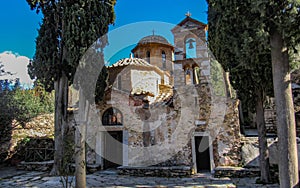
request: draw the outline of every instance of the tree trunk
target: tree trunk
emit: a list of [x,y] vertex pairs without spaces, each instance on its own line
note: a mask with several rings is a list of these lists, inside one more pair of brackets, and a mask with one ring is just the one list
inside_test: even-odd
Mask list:
[[296,138],[295,122],[293,102],[292,100],[291,83],[289,69],[289,60],[287,47],[285,46],[284,41],[280,33],[275,29],[270,35],[271,50],[273,79],[274,90],[276,110],[277,116],[277,124],[279,163],[279,171],[280,187],[295,187],[299,184],[298,171],[298,164]]
[[63,143],[64,139],[63,139],[66,127],[67,127],[67,117],[68,95],[68,80],[67,76],[63,73],[61,77],[56,81],[54,82],[55,94],[55,131],[54,136],[55,142],[54,163],[53,167],[50,173],[52,175],[61,175],[61,171],[63,170],[63,156],[64,152]]
[[[239,100],[238,111],[239,109],[239,114],[240,126],[241,132],[242,134],[246,134],[245,129],[245,124],[243,110],[242,106],[242,102],[243,101]],[[237,90],[236,92],[237,98],[239,98],[239,94]]]
[[86,162],[85,153],[86,133],[86,129],[88,117],[88,111],[89,105],[85,98],[83,94],[83,91],[80,87],[79,100],[79,110],[78,119],[82,122],[77,122],[75,136],[75,176],[76,180],[75,187],[78,188],[85,188],[86,186]]
[[271,179],[270,176],[269,154],[266,136],[266,130],[264,112],[263,101],[264,103],[263,91],[260,89],[256,89],[256,94],[257,98],[256,103],[256,121],[258,133],[259,147],[259,153],[260,169],[261,173],[260,180],[264,183],[269,183]]
[[225,88],[226,96],[232,98],[232,94],[230,85],[229,72],[227,72],[223,71],[223,75],[225,84]]

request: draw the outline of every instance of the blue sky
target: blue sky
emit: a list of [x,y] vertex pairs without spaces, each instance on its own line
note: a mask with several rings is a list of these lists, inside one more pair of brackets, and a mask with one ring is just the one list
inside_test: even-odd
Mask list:
[[[110,27],[110,32],[115,34],[109,39],[112,41],[118,41],[130,38],[129,42],[124,41],[122,49],[121,47],[115,48],[113,42],[110,43],[110,47],[115,49],[110,51],[108,59],[116,54],[118,54],[116,58],[122,57],[125,53],[129,57],[130,47],[127,46],[134,46],[142,36],[151,35],[153,28],[156,34],[163,35],[172,43],[172,37],[170,33],[168,33],[173,24],[176,24],[185,18],[185,13],[188,11],[192,13],[192,18],[196,19],[207,24],[207,4],[205,0],[117,0],[117,4],[115,8],[116,14],[115,24]],[[19,54],[15,57],[22,56],[32,58],[35,51],[35,40],[41,19],[43,15],[37,15],[35,11],[31,11],[25,0],[0,0],[0,16],[1,20],[0,39],[0,54],[8,51],[12,54]],[[122,35],[124,30],[129,31],[135,31],[129,36]],[[141,22],[142,26],[141,28],[139,23],[132,28],[127,24],[136,24]]]
[[173,38],[170,30],[177,24],[185,18],[185,14],[189,11],[192,15],[192,18],[196,19],[204,23],[207,23],[207,4],[205,0],[140,0],[118,0],[115,8],[116,12],[116,19],[115,24],[110,27],[109,38],[110,46],[107,47],[112,49],[107,49],[106,60],[113,63],[122,57],[129,57],[130,49],[132,49],[142,37],[152,34],[152,30],[155,30],[155,34],[161,35],[167,38],[170,43],[173,43]]
[[[184,14],[188,11],[192,12],[192,17],[206,23],[207,21],[207,5],[205,0],[118,0],[115,8],[116,12],[116,18],[115,25],[110,27],[110,30],[132,23],[144,21],[160,21],[175,24],[179,22],[184,18]],[[0,3],[0,16],[1,20],[0,41],[0,52],[7,51],[11,51],[30,58],[34,55],[35,41],[37,34],[37,30],[39,27],[39,23],[41,19],[41,15],[37,15],[35,11],[31,11],[25,0],[2,0]],[[151,29],[148,33],[151,34]]]
[[0,16],[1,20],[0,41],[0,52],[7,51],[12,51],[21,55],[27,56],[28,57],[32,57],[34,53],[35,43],[35,39],[37,35],[37,29],[39,26],[39,22],[41,19],[41,15],[37,15],[33,10],[32,12],[27,4],[26,0],[15,0],[3,1],[0,2]]

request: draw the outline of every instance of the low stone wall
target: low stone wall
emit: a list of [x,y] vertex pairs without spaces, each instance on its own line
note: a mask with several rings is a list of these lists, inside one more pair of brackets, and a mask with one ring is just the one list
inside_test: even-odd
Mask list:
[[220,178],[221,177],[241,178],[242,177],[256,177],[260,175],[260,170],[257,168],[249,168],[233,167],[228,167],[222,166],[224,167],[217,167],[214,169],[215,173],[214,172],[214,177]]
[[[242,152],[242,165],[245,167],[259,167],[259,148],[258,137],[242,137],[241,144],[242,142],[241,154]],[[277,166],[279,158],[278,160],[279,155],[278,154],[279,152],[277,146],[277,142],[278,142],[277,138],[267,138],[269,154],[269,159],[271,167],[272,166]],[[300,162],[300,145],[299,141],[297,145],[298,151],[298,162]],[[300,166],[298,166],[298,170],[300,171]]]
[[181,166],[161,167],[134,167],[120,166],[122,167],[118,167],[118,173],[121,175],[141,176],[147,176],[166,177],[187,177],[192,175],[192,168],[188,166]]
[[[242,157],[242,165],[246,167],[259,167],[259,148],[258,137],[242,137],[242,142],[241,140],[242,145],[241,149]],[[274,138],[269,138],[267,139],[269,152],[270,158],[270,163],[271,165],[275,164],[279,164],[276,162],[278,161],[277,157],[278,155],[277,144],[277,140]]]
[[37,162],[27,162],[23,161],[18,164],[17,167],[18,170],[38,171],[50,171],[52,169],[54,161],[52,159],[51,161]]
[[20,144],[23,140],[27,138],[29,140],[41,138],[47,138],[52,139],[54,135],[54,114],[43,114],[45,115],[40,115],[34,118],[29,122],[22,126],[20,122],[14,120],[11,125],[11,130],[6,133],[8,134],[1,135],[0,140],[0,163],[5,161],[9,162],[11,159],[11,165],[15,165],[24,160],[24,153],[20,153]]

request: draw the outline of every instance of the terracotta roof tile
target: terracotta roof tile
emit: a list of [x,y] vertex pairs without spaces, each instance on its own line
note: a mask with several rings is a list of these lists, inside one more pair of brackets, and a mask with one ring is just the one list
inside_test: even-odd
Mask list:
[[113,64],[109,66],[106,66],[109,68],[118,67],[130,65],[142,66],[146,66],[150,67],[154,66],[150,64],[146,61],[142,59],[138,58],[134,58],[130,57],[131,58],[125,58],[120,60]]

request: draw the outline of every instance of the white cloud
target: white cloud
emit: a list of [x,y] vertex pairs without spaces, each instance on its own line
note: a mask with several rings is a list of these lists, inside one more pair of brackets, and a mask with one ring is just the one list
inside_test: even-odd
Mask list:
[[29,58],[25,56],[20,56],[19,54],[8,51],[7,51],[0,53],[0,62],[2,62],[4,66],[4,70],[7,71],[8,71],[16,74],[12,75],[1,76],[0,79],[11,79],[20,78],[20,82],[25,85],[31,85],[33,84],[33,80],[31,80],[27,72],[27,66],[29,63]]

